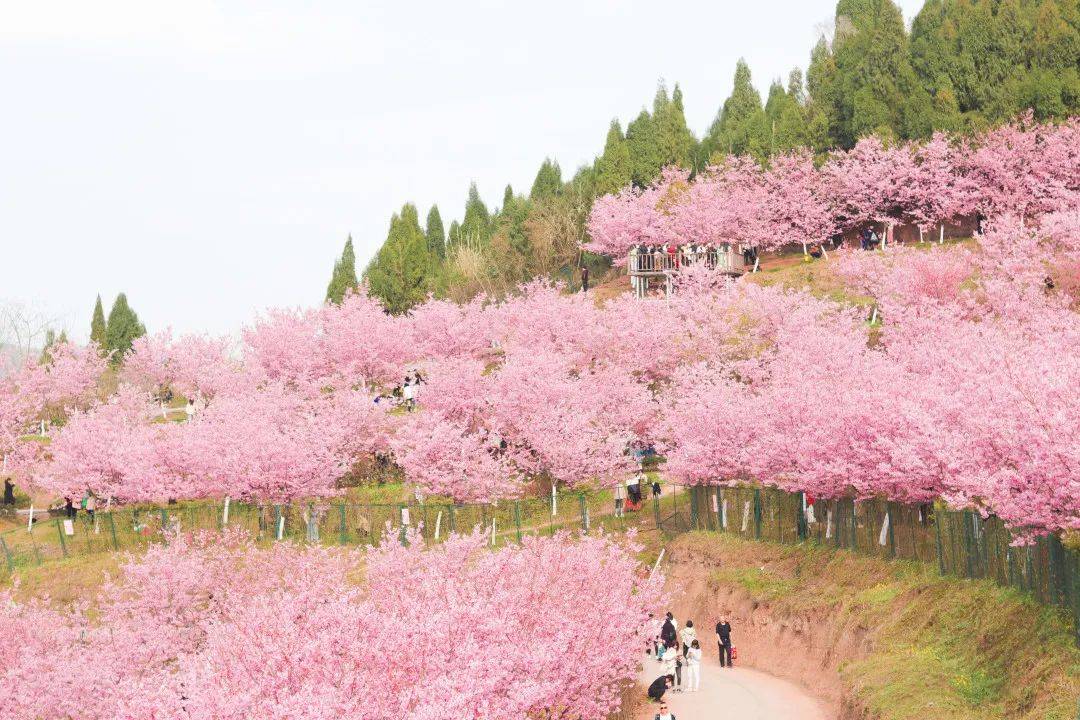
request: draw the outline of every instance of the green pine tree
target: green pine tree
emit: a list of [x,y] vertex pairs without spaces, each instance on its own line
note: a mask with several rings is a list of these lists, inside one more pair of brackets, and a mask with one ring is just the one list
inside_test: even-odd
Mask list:
[[839,0],[836,13],[837,30],[832,52],[835,61],[838,86],[836,113],[840,122],[836,138],[844,147],[850,147],[862,136],[873,133],[885,136],[903,135],[906,98],[916,91],[916,77],[908,58],[908,38],[900,9],[890,0]]
[[694,138],[686,123],[682,91],[676,83],[671,99],[667,97],[666,87],[661,84],[654,99],[654,108],[653,115],[656,131],[656,140],[662,166],[675,165],[686,168],[691,166]]
[[470,185],[468,197],[466,204],[464,217],[459,230],[460,240],[475,247],[485,245],[492,235],[492,221],[489,210],[480,197],[475,182]]
[[446,241],[443,223],[437,205],[433,205],[426,218],[425,233],[428,251],[432,256],[441,260],[445,258],[446,252]]
[[386,240],[363,274],[367,280],[371,294],[381,299],[389,312],[403,313],[426,298],[429,263],[426,237],[419,223],[416,207],[410,203],[403,206],[401,212],[393,215]]
[[530,199],[536,201],[557,195],[562,189],[561,169],[558,164],[549,158],[545,158],[536,176],[529,195]]
[[96,299],[91,321],[90,340],[95,343],[103,354],[106,350],[106,322],[100,295],[98,295]]
[[737,62],[732,93],[725,101],[706,138],[705,147],[711,157],[732,154],[736,155],[751,154],[760,159],[768,157],[770,144],[768,121],[758,92],[752,84],[750,70],[745,60],[741,59]]
[[120,293],[115,300],[108,316],[106,331],[106,348],[112,355],[113,362],[118,363],[122,361],[124,355],[130,350],[135,339],[146,334],[146,329],[130,306],[124,293]]
[[628,144],[623,134],[618,119],[614,119],[609,127],[603,153],[596,161],[596,192],[600,195],[614,193],[629,185],[633,179],[633,169]]
[[653,119],[646,110],[642,110],[640,114],[627,126],[626,142],[629,153],[631,166],[631,176],[633,184],[639,187],[644,187],[653,183],[659,176],[663,165],[657,138],[657,133]]
[[326,300],[335,304],[340,304],[349,290],[355,289],[358,285],[355,268],[355,255],[350,233],[347,238],[341,258],[336,261],[326,295]]
[[461,225],[455,218],[451,223],[447,236],[447,245],[448,249],[453,247],[461,242]]

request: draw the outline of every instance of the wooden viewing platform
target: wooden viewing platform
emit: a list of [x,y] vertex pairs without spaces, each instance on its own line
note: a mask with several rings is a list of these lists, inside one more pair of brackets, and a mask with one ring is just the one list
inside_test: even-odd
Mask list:
[[724,244],[717,247],[711,247],[695,252],[686,247],[680,247],[674,253],[657,250],[641,252],[634,248],[628,255],[628,274],[636,297],[645,297],[662,282],[665,294],[669,296],[673,288],[673,276],[683,268],[693,265],[702,264],[711,269],[718,269],[724,273],[736,276],[743,274],[746,268],[746,262],[741,247],[734,244]]

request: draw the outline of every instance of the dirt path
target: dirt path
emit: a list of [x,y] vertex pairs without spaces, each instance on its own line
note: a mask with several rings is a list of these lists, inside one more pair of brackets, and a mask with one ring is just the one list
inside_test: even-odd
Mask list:
[[[823,707],[797,686],[763,672],[738,666],[733,669],[722,669],[719,665],[715,643],[706,644],[702,668],[700,690],[696,692],[666,692],[664,699],[679,720],[691,720],[723,718],[735,720],[826,720],[827,716]],[[647,685],[660,675],[659,665],[653,655],[643,657],[644,669],[638,674],[643,694]],[[638,717],[642,720],[651,720],[658,711],[658,704],[648,703]]]

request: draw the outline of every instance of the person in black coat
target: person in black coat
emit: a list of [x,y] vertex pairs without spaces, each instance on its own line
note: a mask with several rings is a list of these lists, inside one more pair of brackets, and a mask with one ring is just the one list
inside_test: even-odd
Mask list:
[[667,647],[673,647],[677,646],[677,634],[672,619],[671,613],[668,613],[666,618],[662,626],[660,636],[662,643]]
[[651,700],[659,702],[667,690],[673,686],[674,682],[674,677],[670,675],[662,675],[655,679],[650,685],[647,692],[648,696]]
[[733,667],[731,652],[732,647],[731,634],[731,626],[727,619],[726,615],[722,615],[716,626],[719,656],[721,667]]

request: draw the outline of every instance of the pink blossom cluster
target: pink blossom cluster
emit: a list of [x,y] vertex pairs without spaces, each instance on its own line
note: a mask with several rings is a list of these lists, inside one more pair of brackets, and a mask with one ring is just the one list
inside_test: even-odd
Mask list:
[[879,223],[885,235],[898,224],[914,224],[923,232],[949,221],[979,213],[987,218],[1011,213],[1023,219],[1076,207],[1080,193],[1080,117],[1056,125],[1035,123],[1030,114],[970,138],[952,138],[938,132],[929,141],[887,145],[873,135],[861,140],[850,150],[832,152],[820,168],[807,150],[774,156],[764,169],[746,157],[730,158],[690,179],[685,171],[668,168],[654,185],[644,188],[629,187],[596,200],[589,221],[587,250],[619,258],[636,244],[735,244],[767,250],[787,245],[822,243],[836,232]]
[[[849,186],[844,217],[887,222],[917,211],[927,223],[953,204],[945,190],[921,206],[899,202],[900,190],[884,181],[887,167],[963,167],[950,176],[957,194],[970,195],[967,183],[982,176],[989,220],[975,247],[925,250],[889,246],[882,252],[840,252],[835,267],[854,295],[870,297],[872,309],[723,277],[699,264],[683,270],[672,298],[615,297],[602,305],[545,281],[533,281],[506,299],[480,298],[463,306],[432,299],[403,316],[391,316],[364,291],[316,310],[270,311],[245,330],[240,341],[156,336],[135,344],[115,394],[102,400],[91,391],[102,364],[94,352],[61,348],[50,366],[31,365],[0,382],[0,426],[8,454],[21,452],[20,432],[49,405],[63,404],[66,424],[52,433],[50,446],[16,459],[42,489],[69,496],[89,490],[119,502],[226,496],[272,502],[335,494],[340,478],[363,457],[389,453],[422,490],[461,501],[493,501],[549,488],[612,485],[633,470],[630,445],[653,442],[665,452],[669,475],[685,483],[758,482],[826,497],[879,496],[907,502],[944,498],[955,506],[997,514],[1022,534],[1080,527],[1080,439],[1077,434],[1080,333],[1075,288],[1080,288],[1080,215],[1067,199],[1075,196],[1077,166],[1061,175],[1077,125],[1037,126],[1024,122],[982,135],[961,150],[939,136],[889,166],[881,154],[893,152],[871,139],[844,157],[870,172]],[[790,156],[764,171],[742,160],[692,179],[670,170],[656,199],[681,222],[723,239],[741,218],[711,194],[722,188],[746,198],[784,198],[807,211],[767,214],[793,237],[809,238],[825,215],[816,215],[821,180],[843,163],[815,171],[809,156]],[[990,161],[1026,147],[1047,157],[1028,159],[1043,189],[1021,189],[1030,202],[1008,201]],[[198,399],[194,416],[185,423],[162,422],[149,399],[165,387]],[[397,381],[418,371],[424,376],[415,408],[393,407],[384,396]]]
[[[255,546],[241,534],[176,537],[123,564],[120,574],[88,602],[69,610],[52,609],[45,602],[16,603],[9,594],[0,595],[0,716],[17,720],[42,718],[239,720],[254,717],[297,720],[410,718],[429,720],[604,717],[618,708],[620,688],[634,677],[649,618],[663,603],[662,576],[646,574],[627,546],[603,537],[527,537],[521,545],[488,551],[483,535],[459,536],[428,550],[415,533],[406,548],[394,540],[365,553],[277,544],[269,548]],[[366,578],[362,587],[349,580],[362,567]]]
[[43,418],[63,423],[67,415],[96,401],[99,380],[106,366],[94,344],[82,348],[69,343],[60,343],[50,348],[46,362],[30,359],[14,368],[0,368],[0,454],[3,458],[3,474],[20,476],[27,475],[41,458],[43,446],[40,439],[27,437],[40,433],[38,424]]

